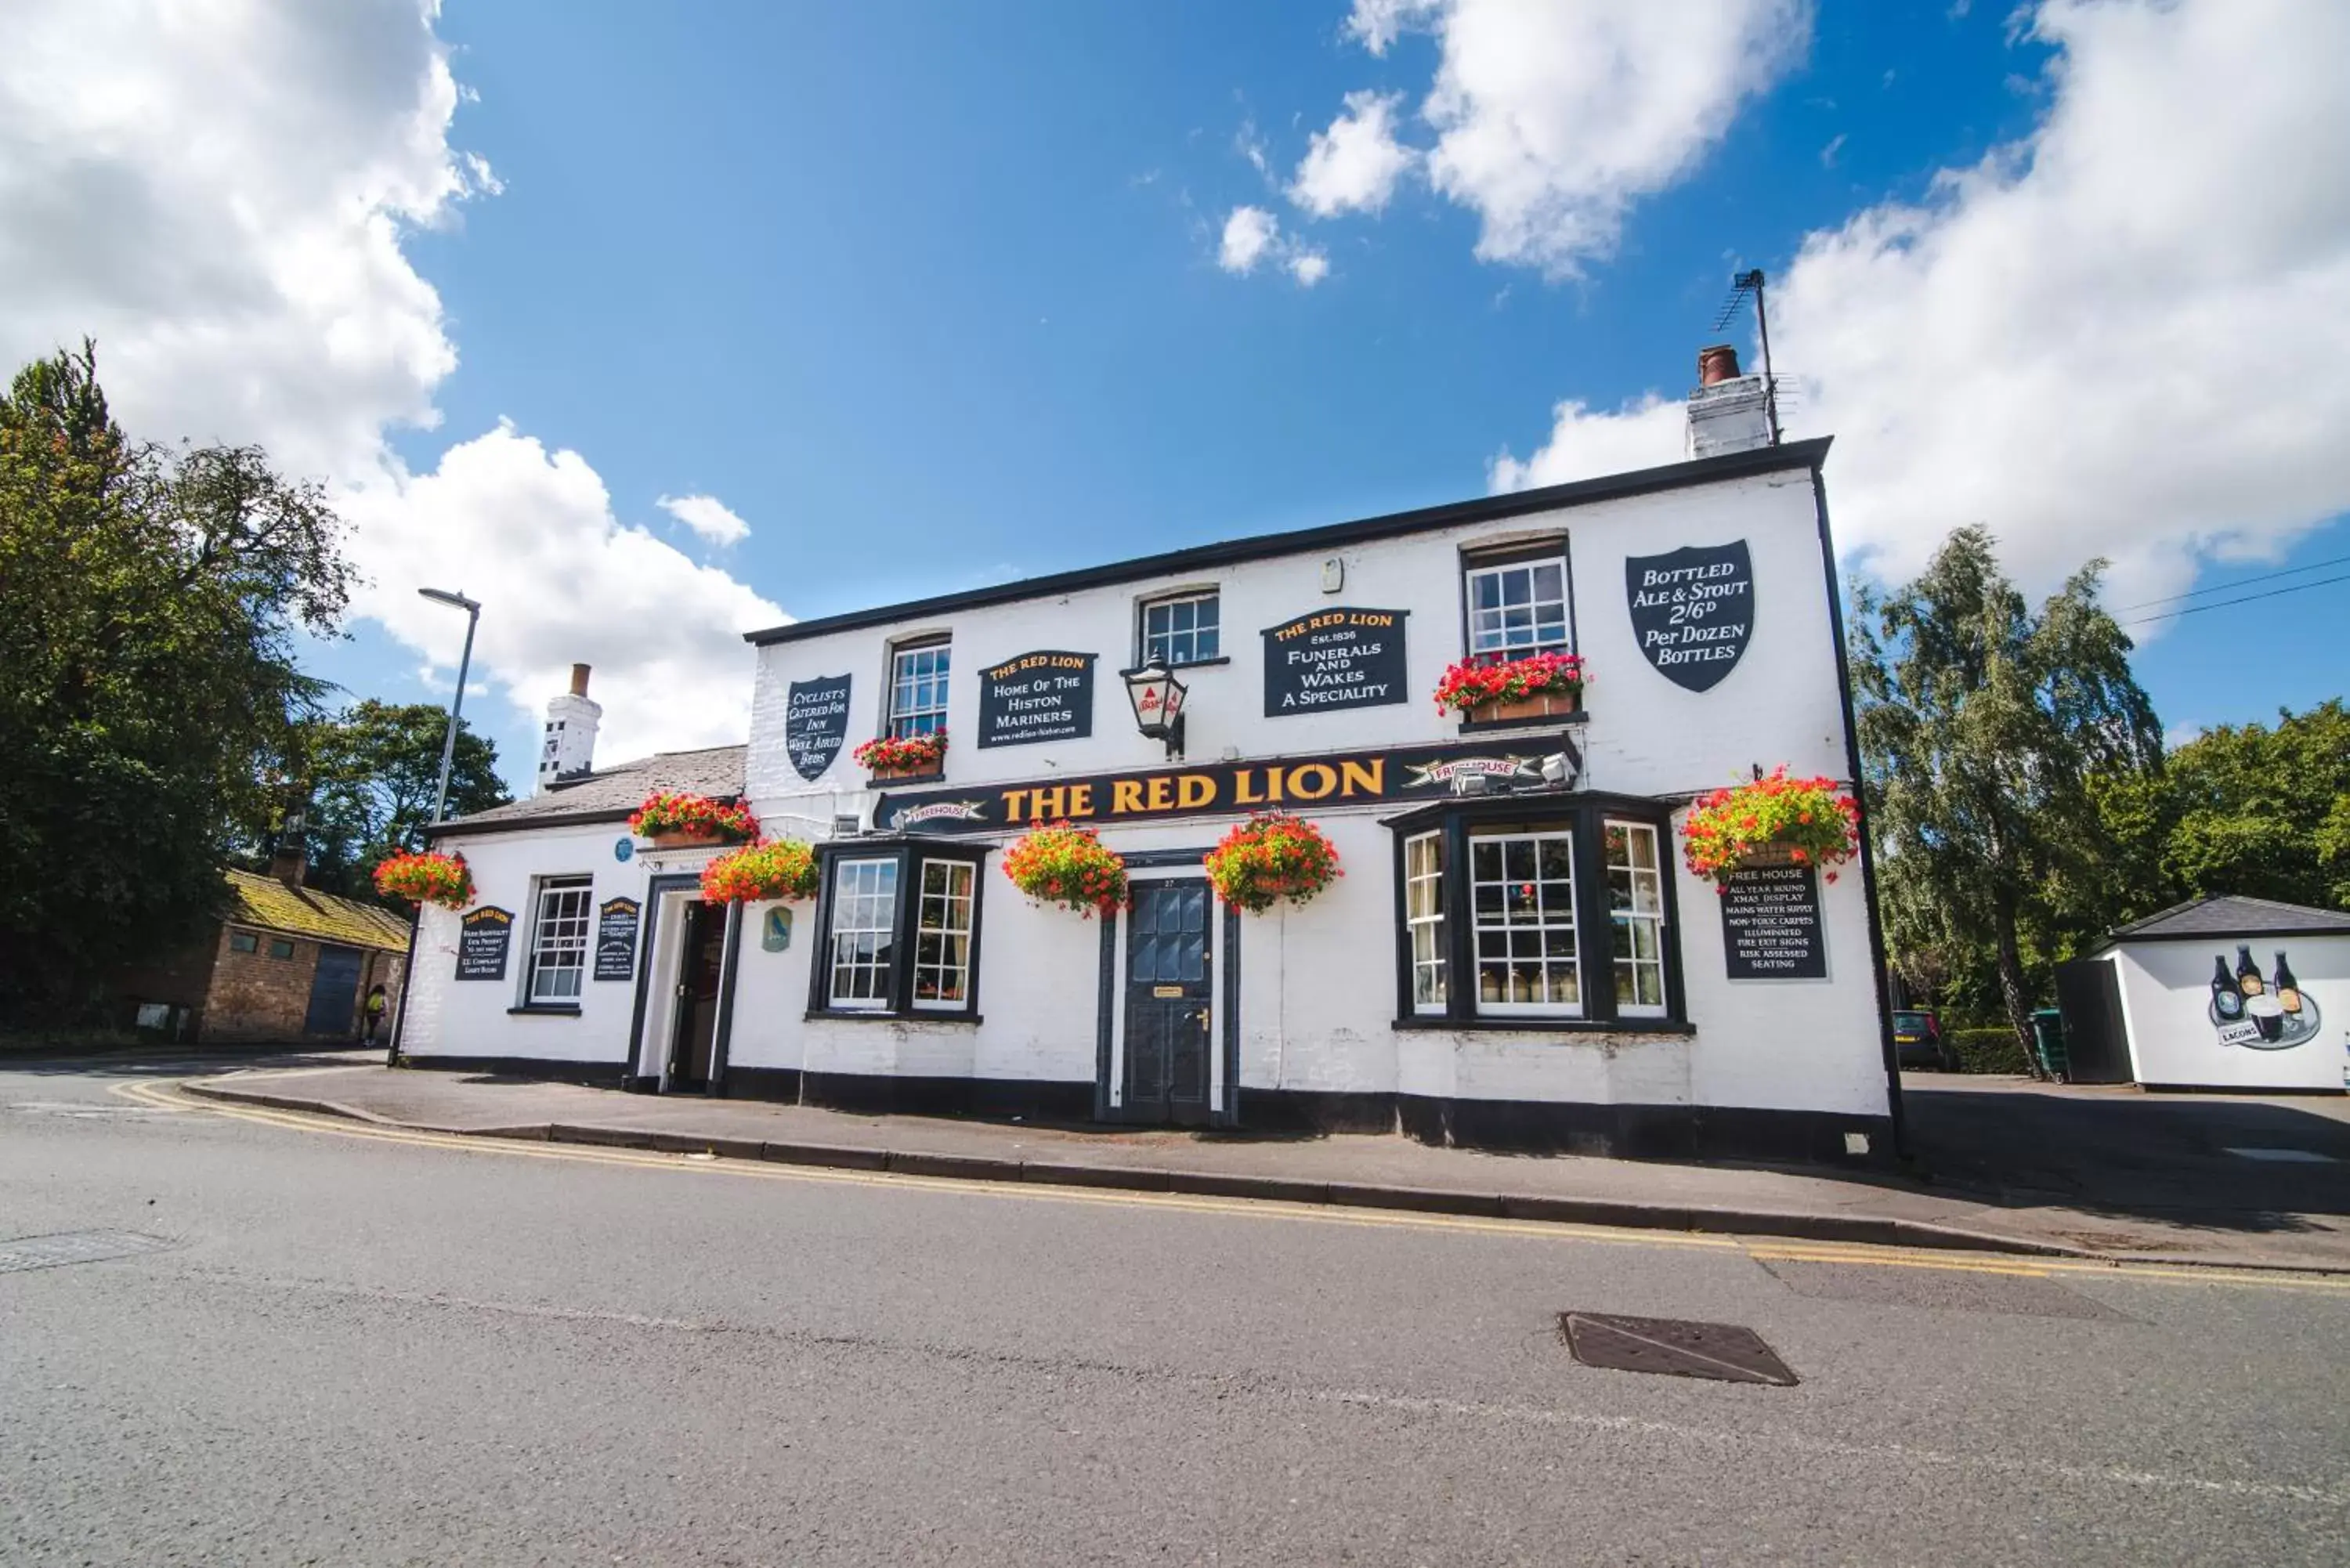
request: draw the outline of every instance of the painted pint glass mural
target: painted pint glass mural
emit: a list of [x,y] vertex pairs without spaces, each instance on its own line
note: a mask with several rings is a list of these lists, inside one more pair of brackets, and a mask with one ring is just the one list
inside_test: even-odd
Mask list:
[[2275,951],[2273,971],[2264,976],[2248,944],[2238,945],[2233,968],[2224,953],[2216,955],[2208,1012],[2221,1045],[2263,1050],[2287,1050],[2315,1037],[2321,1025],[2316,1001],[2302,992],[2284,950]]

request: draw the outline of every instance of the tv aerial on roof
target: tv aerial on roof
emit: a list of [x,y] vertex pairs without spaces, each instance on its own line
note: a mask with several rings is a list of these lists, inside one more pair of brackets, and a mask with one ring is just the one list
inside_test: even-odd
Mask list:
[[1782,435],[1777,409],[1777,385],[1773,370],[1767,318],[1765,274],[1758,266],[1733,275],[1731,290],[1722,306],[1712,327],[1716,334],[1723,330],[1751,296],[1752,300],[1762,354],[1765,409],[1772,446],[1781,444]]

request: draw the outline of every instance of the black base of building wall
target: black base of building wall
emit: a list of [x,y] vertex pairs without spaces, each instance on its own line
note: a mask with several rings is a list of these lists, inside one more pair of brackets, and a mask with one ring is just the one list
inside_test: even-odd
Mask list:
[[[1403,1133],[1426,1144],[1537,1155],[1560,1154],[1640,1159],[1884,1166],[1894,1162],[1891,1117],[1746,1107],[1638,1105],[1603,1105],[1433,1098],[1398,1096],[1398,1117]],[[1846,1134],[1866,1133],[1869,1150],[1860,1156],[1846,1151]]]
[[400,1064],[406,1068],[460,1073],[482,1075],[574,1083],[606,1088],[623,1088],[629,1083],[627,1064],[613,1062],[587,1062],[526,1057],[418,1055],[402,1052]]
[[1243,1088],[1239,1089],[1238,1127],[1242,1132],[1339,1134],[1392,1134],[1399,1130],[1397,1116],[1398,1096],[1376,1093],[1336,1093]]
[[796,1103],[800,1100],[802,1074],[799,1070],[728,1065],[717,1092],[725,1098],[788,1103]]
[[802,1075],[798,1096],[807,1105],[871,1115],[917,1115],[995,1118],[1017,1116],[1035,1123],[1091,1124],[1095,1085],[1088,1082],[808,1073]]

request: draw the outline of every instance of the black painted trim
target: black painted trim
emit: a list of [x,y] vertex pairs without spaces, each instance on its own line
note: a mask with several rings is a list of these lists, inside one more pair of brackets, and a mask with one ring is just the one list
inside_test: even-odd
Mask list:
[[894,624],[898,622],[1162,576],[1203,572],[1243,562],[1321,551],[1382,539],[1803,468],[1816,470],[1827,454],[1830,438],[1816,438],[1563,484],[1469,500],[1335,524],[1250,536],[943,596],[803,621],[744,634],[746,641],[764,646]]
[[599,1086],[620,1087],[627,1079],[626,1064],[618,1062],[474,1055],[403,1055],[403,1064],[409,1068],[588,1084]]
[[1406,1012],[1390,1022],[1393,1028],[1405,1031],[1585,1034],[1643,1034],[1665,1036],[1693,1037],[1698,1032],[1696,1025],[1679,1017],[1623,1017],[1605,1019],[1566,1016],[1513,1015],[1475,1015],[1464,1022],[1447,1015]]
[[626,821],[634,815],[635,807],[545,815],[483,822],[462,818],[423,826],[421,833],[427,839],[456,836],[469,836],[528,832],[547,829]]
[[1866,819],[1869,807],[1859,744],[1850,664],[1824,477],[1815,465],[1812,478],[1833,645],[1835,656],[1847,766],[1859,808],[1859,863],[1868,924],[1871,962],[1893,1143],[1898,1158],[1907,1159],[1909,1150],[1898,1048],[1894,1034],[1889,971],[1873,849],[1873,831]]
[[2350,921],[2337,926],[2272,929],[2248,926],[2235,927],[2224,931],[2161,932],[2146,934],[2107,935],[2082,955],[2092,959],[2130,944],[2145,942],[2218,942],[2226,945],[2245,938],[2261,940],[2287,940],[2296,938],[2322,938],[2350,934]]
[[1591,717],[1587,711],[1580,709],[1569,713],[1522,719],[1461,720],[1457,727],[1461,734],[1480,734],[1509,731],[1561,730],[1569,725],[1588,725]]
[[741,1066],[730,1069],[722,1084],[713,1080],[712,1095],[728,1098],[783,1102],[795,1102],[800,1097],[802,1075],[800,1069],[752,1066]]
[[[808,1000],[805,1016],[979,1023],[982,944],[985,921],[985,860],[994,846],[983,843],[910,835],[827,841],[815,846],[818,887],[814,921],[816,942],[810,955]],[[829,1004],[830,942],[836,864],[842,860],[891,859],[897,862],[899,888],[889,1008],[840,1010]],[[968,994],[962,1006],[947,1009],[916,1008],[912,1001],[915,940],[920,913],[921,864],[930,858],[966,863],[972,867],[972,911]]]
[[1243,923],[1236,906],[1224,904],[1223,941],[1224,950],[1222,1042],[1223,1067],[1223,1095],[1216,1121],[1228,1126],[1236,1125],[1239,1117],[1238,1085],[1240,1064],[1240,967]]
[[731,1042],[737,967],[744,929],[744,905],[735,901],[725,906],[725,929],[723,939],[722,976],[717,1014],[713,1023],[713,1037],[710,1076],[705,1093],[715,1097],[723,1095]]
[[1101,918],[1097,999],[1096,1071],[1094,1110],[1095,1119],[1107,1122],[1110,1117],[1111,1071],[1115,1024],[1116,972],[1118,951],[1118,918],[1115,911],[1107,911]]
[[508,1016],[524,1016],[530,1015],[576,1018],[581,1015],[582,1010],[580,1004],[536,1003],[511,1007],[506,1010]]
[[1041,1080],[841,1074],[807,1071],[799,1075],[798,1093],[802,1104],[875,1115],[920,1115],[989,1117],[1019,1116],[1028,1121],[1090,1125],[1093,1085],[1080,1081]]

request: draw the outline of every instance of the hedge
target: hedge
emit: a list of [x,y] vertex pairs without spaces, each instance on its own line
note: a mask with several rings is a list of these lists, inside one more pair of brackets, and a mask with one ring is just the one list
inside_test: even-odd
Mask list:
[[1959,1056],[1961,1072],[1971,1074],[2029,1075],[2032,1069],[2023,1048],[2012,1027],[1965,1028],[1950,1031],[1950,1037]]

